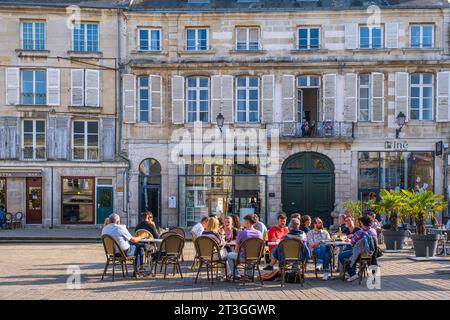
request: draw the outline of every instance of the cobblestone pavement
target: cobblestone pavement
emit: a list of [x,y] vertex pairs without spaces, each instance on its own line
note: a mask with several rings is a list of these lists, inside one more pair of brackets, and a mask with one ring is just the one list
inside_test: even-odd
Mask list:
[[[450,261],[416,262],[406,259],[412,252],[386,254],[380,259],[381,271],[381,290],[369,290],[364,282],[359,286],[357,281],[348,284],[336,278],[326,282],[315,278],[311,265],[309,265],[304,288],[297,284],[287,284],[282,289],[279,282],[265,282],[263,287],[259,284],[249,283],[245,285],[236,283],[216,282],[212,286],[207,280],[204,272],[198,283],[194,283],[194,275],[189,268],[193,255],[193,244],[188,242],[185,251],[185,261],[182,265],[184,278],[169,276],[165,281],[159,273],[155,278],[123,279],[120,272],[116,273],[116,282],[111,282],[111,270],[104,281],[100,281],[105,259],[102,244],[0,244],[0,299],[167,299],[199,300],[208,299],[218,300],[229,299],[284,299],[329,299],[450,299]],[[81,280],[80,289],[71,289],[67,287],[68,271],[69,266],[78,266],[81,271]]]

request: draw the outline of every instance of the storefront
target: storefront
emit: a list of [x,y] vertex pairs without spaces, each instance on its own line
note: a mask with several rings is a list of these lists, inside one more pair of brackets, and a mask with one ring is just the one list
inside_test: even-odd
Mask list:
[[7,207],[7,193],[6,178],[0,178],[0,207],[8,208]]
[[94,192],[95,188],[95,177],[62,177],[62,189],[61,193],[62,197],[62,211],[61,224],[93,224],[95,216],[94,207],[95,196]]

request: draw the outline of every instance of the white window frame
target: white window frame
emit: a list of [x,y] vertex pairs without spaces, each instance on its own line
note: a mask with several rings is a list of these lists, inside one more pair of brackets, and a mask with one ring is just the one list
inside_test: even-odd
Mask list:
[[[433,24],[411,24],[409,27],[409,46],[411,49],[433,49],[435,46],[435,25]],[[431,46],[430,48],[426,47],[426,48],[423,45],[423,28],[425,27],[431,27],[432,29],[432,41]],[[412,28],[415,27],[419,27],[420,29],[420,34],[419,36],[420,40],[419,47],[412,47]]]
[[[358,117],[358,122],[371,122],[372,120],[372,90],[372,74],[370,73],[360,73],[362,74],[358,74],[358,78],[357,97]],[[367,120],[362,120],[360,117],[360,113],[361,107],[360,109],[361,102],[360,104],[361,98],[361,94],[360,94],[362,86],[366,89],[368,89],[368,98],[367,96],[368,103],[368,107],[367,112],[368,110],[368,116]],[[362,76],[365,75],[369,77],[369,83],[366,85],[361,85],[361,76]]]
[[[45,50],[46,48],[46,37],[47,39],[46,32],[46,21],[42,20],[21,20],[20,23],[20,40],[21,44],[20,46],[22,50]],[[24,23],[32,23],[32,49],[26,49],[24,46]],[[42,23],[44,26],[44,47],[42,48],[36,49],[36,23]]]
[[[201,76],[195,76],[191,77],[185,77],[185,91],[186,97],[185,101],[186,119],[185,118],[186,123],[193,123],[200,122],[207,123],[210,121],[211,105],[210,107],[211,101],[211,82],[209,77]],[[208,101],[207,99],[208,105],[208,112],[206,121],[200,121],[200,91],[205,89],[206,87],[199,86],[200,80],[204,78],[208,80]],[[189,121],[189,91],[193,90],[197,91],[196,92],[196,111],[195,109],[196,117],[196,121]],[[196,87],[189,87],[188,83],[189,79],[193,79],[194,77],[196,80]]]
[[[299,26],[297,29],[297,49],[300,50],[319,50],[321,47],[321,28],[318,26]],[[318,48],[311,48],[311,30],[314,29],[318,29]],[[302,29],[306,29],[307,31],[307,48],[300,48],[300,30]]]
[[[98,52],[100,49],[100,24],[97,22],[77,22],[73,21],[72,24],[72,50],[76,52]],[[88,30],[87,25],[97,25],[97,51],[88,51]],[[75,44],[74,37],[75,25],[85,25],[84,32],[84,45],[83,50],[75,50]]]
[[[99,161],[100,159],[100,140],[101,142],[100,135],[100,122],[95,120],[73,120],[72,125],[72,160],[75,161]],[[84,158],[82,159],[75,159],[74,154],[75,146],[74,144],[75,140],[74,135],[75,137],[75,122],[83,122],[84,124],[84,148],[83,146],[84,154]],[[89,150],[88,141],[88,136],[91,135],[95,135],[93,134],[89,134],[88,131],[88,123],[97,123],[97,126],[98,130],[96,135],[97,135],[97,151],[98,156],[97,159],[88,159]]]
[[[434,121],[435,95],[434,87],[435,81],[435,75],[432,73],[423,72],[425,73],[411,73],[409,76],[409,101],[408,101],[409,112],[408,119],[415,121]],[[424,87],[431,88],[431,119],[423,119],[423,91]],[[412,96],[411,95],[411,91],[412,87],[419,88],[419,119],[412,119],[411,114],[412,110],[411,105]],[[420,84],[412,84],[411,77],[415,74],[420,74]],[[432,79],[432,84],[423,84],[423,75],[431,75]]]
[[[137,37],[138,39],[138,43],[137,48],[138,46],[138,51],[147,52],[160,52],[162,49],[161,43],[162,35],[162,30],[159,28],[157,28],[139,27],[137,31],[138,33]],[[141,46],[141,31],[147,31],[149,38],[149,48],[147,49],[142,49]],[[151,43],[152,43],[151,35],[152,31],[157,31],[159,34],[159,49],[152,49]]]
[[[358,28],[358,48],[364,50],[372,50],[383,49],[384,47],[384,28],[382,25],[378,26],[359,25]],[[362,48],[361,45],[361,29],[363,28],[368,28],[369,30],[369,47],[367,48]],[[372,34],[373,29],[380,29],[381,36],[380,43],[380,47],[378,48],[374,48],[373,45],[373,32]]]
[[[259,27],[236,27],[235,34],[236,41],[235,44],[236,51],[250,51],[261,50],[262,46],[261,45],[261,32]],[[258,48],[256,49],[250,49],[250,30],[252,30],[252,29],[257,31],[258,38],[257,40],[258,44]],[[240,49],[238,45],[239,41],[238,40],[238,34],[240,30],[245,30],[245,36],[246,40],[245,41],[245,49]]]
[[[22,153],[22,160],[29,161],[31,161],[46,160],[47,154],[47,147],[46,145],[47,141],[47,137],[46,120],[44,119],[23,119],[22,124],[22,147],[21,145]],[[24,154],[25,144],[25,125],[24,125],[26,121],[31,121],[32,123],[32,132],[27,132],[27,134],[31,133],[33,136],[32,149],[33,147],[33,157],[31,158],[25,158]],[[37,146],[36,143],[36,137],[37,133],[36,128],[36,121],[40,121],[44,122],[44,145],[42,146]],[[37,158],[36,155],[36,151],[37,147],[43,147],[44,149],[44,154],[43,158]],[[42,131],[38,133],[42,134]],[[26,146],[29,147],[31,146]]]
[[[209,28],[202,27],[196,28],[190,27],[185,29],[185,38],[186,36],[185,43],[185,50],[188,51],[194,52],[199,51],[208,51],[209,49]],[[187,35],[189,30],[194,30],[195,32],[195,47],[194,49],[190,49],[188,46],[188,37]],[[202,49],[200,48],[199,39],[199,31],[202,30],[206,30],[206,49]]]
[[[260,107],[261,103],[260,94],[260,86],[261,82],[258,76],[241,76],[240,77],[236,77],[235,82],[236,87],[235,98],[235,118],[237,123],[260,123]],[[258,82],[256,89],[258,93],[258,100],[257,121],[250,121],[250,90],[255,90],[255,87],[249,85],[250,81],[248,80],[251,78],[256,78]],[[238,116],[239,112],[238,107],[238,92],[241,90],[245,90],[246,92],[245,108],[246,120],[244,121],[240,121]],[[238,86],[238,80],[244,78],[246,82],[246,87]]]
[[[152,94],[151,90],[152,86],[151,81],[151,77],[149,76],[138,76],[137,79],[137,85],[138,95],[137,93],[138,101],[138,122],[145,123],[151,123],[152,121],[151,116],[152,112],[151,112],[153,107],[152,104]],[[147,121],[141,120],[141,100],[140,98],[141,88],[146,88],[148,92],[148,109],[147,111],[148,115],[148,119]],[[147,87],[141,87],[140,80],[142,78],[147,78],[148,82],[148,83]]]
[[31,105],[36,106],[43,106],[47,105],[48,101],[47,93],[47,89],[45,91],[45,103],[43,104],[37,104],[36,101],[36,72],[41,71],[39,72],[44,72],[46,75],[46,80],[45,87],[47,88],[48,84],[47,73],[48,72],[44,69],[36,69],[22,68],[24,69],[20,69],[20,104],[26,105],[30,105],[31,104],[25,104],[23,101],[23,84],[24,86],[23,79],[23,72],[26,71],[32,71],[33,73],[33,102]]

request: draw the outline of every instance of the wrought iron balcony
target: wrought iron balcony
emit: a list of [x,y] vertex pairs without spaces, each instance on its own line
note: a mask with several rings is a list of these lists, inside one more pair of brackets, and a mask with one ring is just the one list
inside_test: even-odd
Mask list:
[[280,138],[305,138],[310,139],[321,138],[350,139],[354,138],[354,123],[347,122],[329,121],[320,121],[315,123],[315,126],[311,125],[311,124],[306,128],[303,123],[290,122],[276,123],[271,124],[267,126],[268,129],[272,128],[279,129],[280,133]]

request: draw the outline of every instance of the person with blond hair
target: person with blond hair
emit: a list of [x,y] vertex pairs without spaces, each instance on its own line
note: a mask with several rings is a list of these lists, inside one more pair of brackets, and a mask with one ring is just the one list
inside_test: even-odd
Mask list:
[[219,247],[221,257],[224,258],[227,256],[227,251],[225,248],[226,243],[224,239],[222,237],[220,233],[220,225],[219,220],[215,217],[209,217],[207,225],[201,236],[205,236],[210,238],[216,242]]

